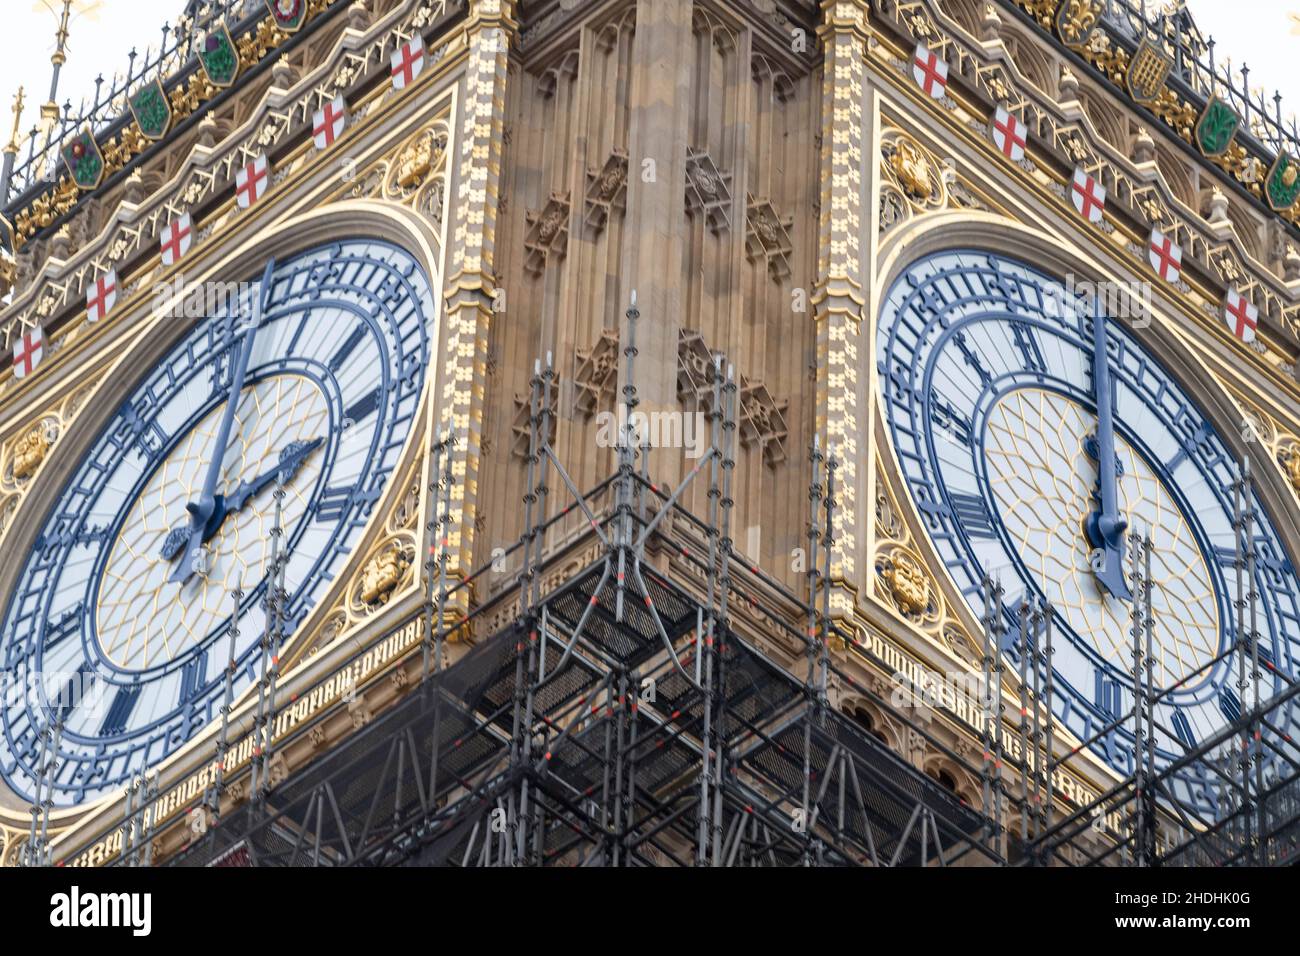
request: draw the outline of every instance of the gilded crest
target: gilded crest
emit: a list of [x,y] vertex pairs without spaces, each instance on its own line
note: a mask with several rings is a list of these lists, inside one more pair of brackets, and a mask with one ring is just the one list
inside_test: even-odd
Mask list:
[[363,603],[370,605],[387,602],[392,593],[400,582],[408,566],[408,562],[398,545],[390,544],[372,557],[363,570],[361,583],[360,598]]
[[930,588],[928,579],[919,564],[904,552],[898,551],[891,555],[879,572],[898,608],[906,615],[915,615],[924,612],[930,605]]
[[1212,95],[1207,102],[1195,128],[1194,138],[1199,149],[1206,157],[1215,157],[1223,155],[1229,148],[1241,120],[1228,104]]
[[1098,24],[1106,0],[1063,0],[1058,6],[1055,21],[1057,33],[1069,47],[1084,47]]
[[930,196],[931,186],[929,165],[924,155],[908,139],[900,138],[893,153],[889,157],[889,163],[908,195],[918,200]]
[[1157,43],[1145,37],[1141,42],[1130,60],[1126,78],[1126,84],[1130,93],[1135,100],[1144,103],[1152,102],[1158,99],[1165,88],[1165,82],[1173,65],[1172,60]]
[[13,449],[13,478],[21,480],[27,479],[35,473],[45,458],[50,446],[50,438],[44,425],[38,423],[25,432],[16,442]]

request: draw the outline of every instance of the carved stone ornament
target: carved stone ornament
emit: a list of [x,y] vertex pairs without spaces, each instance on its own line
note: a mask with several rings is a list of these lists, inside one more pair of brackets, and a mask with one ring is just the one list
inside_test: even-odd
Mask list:
[[617,375],[618,357],[618,335],[614,330],[604,329],[595,344],[589,348],[579,348],[576,353],[577,361],[574,380],[576,409],[583,416],[590,417],[603,405],[612,403]]
[[711,401],[715,356],[720,355],[709,350],[700,334],[691,330],[682,329],[679,333],[679,341],[677,371],[677,391],[679,399],[684,403],[692,402],[708,407]]
[[[526,460],[529,453],[530,435],[531,402],[528,395],[516,393],[514,399],[515,412],[511,427],[512,435],[511,454],[515,457]],[[548,442],[555,442],[557,415],[557,403],[559,388],[559,381],[557,377],[552,383],[548,422],[548,434],[546,438]]]
[[622,212],[625,206],[628,170],[628,157],[625,149],[615,148],[601,167],[590,167],[587,172],[587,182],[584,200],[584,224],[597,234],[605,227],[613,212]]
[[[789,401],[775,399],[761,380],[752,380],[738,372],[740,440],[745,447],[758,447],[766,464],[773,466],[785,461],[788,427],[785,417]],[[677,390],[679,401],[686,407],[711,408],[713,399],[713,378],[715,362],[723,353],[709,349],[700,333],[683,328],[679,333],[677,376]]]
[[400,582],[409,564],[407,557],[396,544],[389,544],[372,556],[363,569],[361,580],[360,598],[363,603],[370,605],[386,603],[392,593]]
[[788,428],[785,415],[789,405],[789,400],[776,401],[762,382],[751,382],[742,376],[739,423],[741,443],[747,446],[757,446],[763,454],[765,463],[774,466],[784,461],[786,456],[785,445],[788,438]]
[[793,249],[790,231],[793,224],[793,217],[781,217],[773,204],[768,199],[750,197],[747,209],[746,252],[750,261],[765,261],[769,274],[773,280],[780,282],[791,275],[790,259]]
[[688,212],[694,215],[703,215],[713,233],[720,233],[731,227],[729,211],[732,203],[732,195],[730,186],[731,174],[720,171],[707,151],[688,147],[686,169],[686,200]]
[[526,216],[528,230],[525,239],[526,258],[524,264],[525,269],[535,275],[540,275],[551,258],[562,258],[567,251],[570,205],[569,192],[552,193],[545,206],[539,211],[530,210]]

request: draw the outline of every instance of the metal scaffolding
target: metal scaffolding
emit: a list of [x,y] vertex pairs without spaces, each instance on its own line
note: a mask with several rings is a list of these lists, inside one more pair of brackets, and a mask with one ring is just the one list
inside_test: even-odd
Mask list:
[[[157,782],[138,787],[126,810],[123,847],[110,865],[261,866],[436,865],[708,866],[1147,865],[1290,862],[1300,830],[1300,755],[1279,721],[1295,688],[1260,702],[1249,472],[1238,488],[1239,562],[1236,641],[1216,661],[1235,655],[1243,705],[1239,720],[1171,763],[1156,765],[1156,740],[1176,736],[1157,719],[1155,707],[1170,690],[1153,687],[1150,541],[1130,535],[1133,707],[1091,739],[1071,745],[1054,733],[1053,608],[1036,601],[1007,609],[998,583],[985,583],[979,715],[968,736],[983,747],[971,761],[922,720],[849,672],[830,651],[856,640],[830,616],[837,465],[834,448],[812,443],[805,589],[796,595],[734,549],[731,533],[737,390],[732,370],[716,359],[705,403],[710,443],[675,489],[650,480],[650,441],[637,427],[635,297],[628,318],[616,471],[581,492],[550,445],[556,376],[549,357],[536,363],[530,389],[523,535],[516,544],[458,581],[448,571],[453,472],[450,435],[431,449],[426,526],[431,546],[424,558],[419,684],[348,737],[282,780],[273,781],[267,760],[275,721],[278,631],[263,641],[267,680],[260,685],[255,758],[237,774],[225,766],[230,699],[223,708],[215,779],[192,819],[156,814]],[[1133,773],[1083,807],[1057,798],[1057,777],[1121,725],[1134,739]],[[918,745],[981,784],[970,802],[899,754],[857,719],[831,706],[833,692],[868,702]],[[1223,789],[1218,813],[1206,817],[1174,800],[1169,775],[1195,762]],[[508,561],[516,567],[512,585],[474,605],[468,595]],[[181,828],[194,832],[182,848],[159,859],[153,840]],[[681,502],[696,483],[707,483],[706,516],[694,516]],[[238,782],[248,799],[219,816],[222,792]],[[858,641],[853,654],[886,676],[893,670]],[[597,554],[557,585],[552,582],[595,542]],[[275,742],[283,753],[315,725],[308,722]],[[518,613],[492,634],[484,623],[508,607]],[[469,649],[448,667],[443,651],[455,641]],[[272,621],[282,584],[268,590]],[[1256,695],[1245,707],[1249,673]]]
[[[1071,765],[1113,731],[1122,730],[1133,740],[1133,771],[1108,791],[1056,821],[1031,838],[1027,856],[1036,864],[1161,866],[1292,865],[1300,858],[1300,748],[1293,734],[1295,699],[1300,692],[1300,682],[1265,660],[1264,665],[1283,687],[1269,698],[1261,699],[1261,654],[1254,526],[1258,506],[1248,459],[1243,459],[1234,488],[1235,584],[1233,640],[1220,653],[1172,685],[1157,689],[1154,682],[1152,539],[1130,535],[1129,578],[1134,598],[1131,609],[1133,707],[1069,751],[1058,756],[1048,745],[1048,774]],[[1210,737],[1193,745],[1160,717],[1158,707],[1168,696],[1210,674],[1219,664],[1236,665],[1238,713]],[[1051,713],[1050,637],[1044,654],[1031,652],[1032,667],[1046,684],[1046,713]],[[1197,779],[1205,796],[1201,806],[1178,791],[1178,780]],[[1157,767],[1157,741],[1179,750]]]

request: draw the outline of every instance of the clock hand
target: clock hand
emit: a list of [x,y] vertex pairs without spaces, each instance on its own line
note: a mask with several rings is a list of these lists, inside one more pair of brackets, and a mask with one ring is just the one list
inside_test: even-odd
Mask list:
[[1094,316],[1094,344],[1093,383],[1098,419],[1096,442],[1100,507],[1086,517],[1085,532],[1093,548],[1104,552],[1102,567],[1093,569],[1098,581],[1114,596],[1123,600],[1132,600],[1123,572],[1123,549],[1127,519],[1118,512],[1112,400],[1107,352],[1106,319],[1098,308]]
[[242,479],[237,488],[229,495],[225,496],[224,505],[225,514],[233,513],[242,509],[249,499],[259,494],[277,480],[277,476],[283,475],[286,482],[292,479],[310,453],[323,444],[325,439],[319,437],[307,442],[295,441],[281,451],[277,466],[259,476],[251,482]]
[[[200,544],[205,543],[215,535],[226,517],[241,510],[251,498],[256,496],[276,481],[278,475],[283,475],[286,482],[292,480],[309,454],[324,443],[323,437],[306,442],[295,441],[281,451],[277,466],[259,476],[251,482],[242,481],[230,495],[214,494],[214,507],[201,532]],[[192,521],[170,530],[159,552],[162,559],[170,561],[191,541]]]
[[269,294],[271,276],[275,262],[273,258],[267,263],[258,297],[254,301],[253,316],[245,331],[242,346],[232,369],[231,387],[203,487],[197,502],[188,502],[185,506],[191,517],[189,544],[182,554],[180,561],[169,577],[169,581],[183,583],[193,575],[193,560],[205,539],[205,533],[216,507],[215,487],[221,472],[237,405],[240,397],[257,329],[262,319],[264,305]]

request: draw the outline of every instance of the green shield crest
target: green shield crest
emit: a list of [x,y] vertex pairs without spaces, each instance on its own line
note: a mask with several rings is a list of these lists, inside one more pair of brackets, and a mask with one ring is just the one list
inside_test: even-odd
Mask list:
[[141,131],[149,140],[158,140],[164,137],[170,126],[172,119],[172,110],[159,80],[156,78],[143,86],[130,97],[129,106]]

